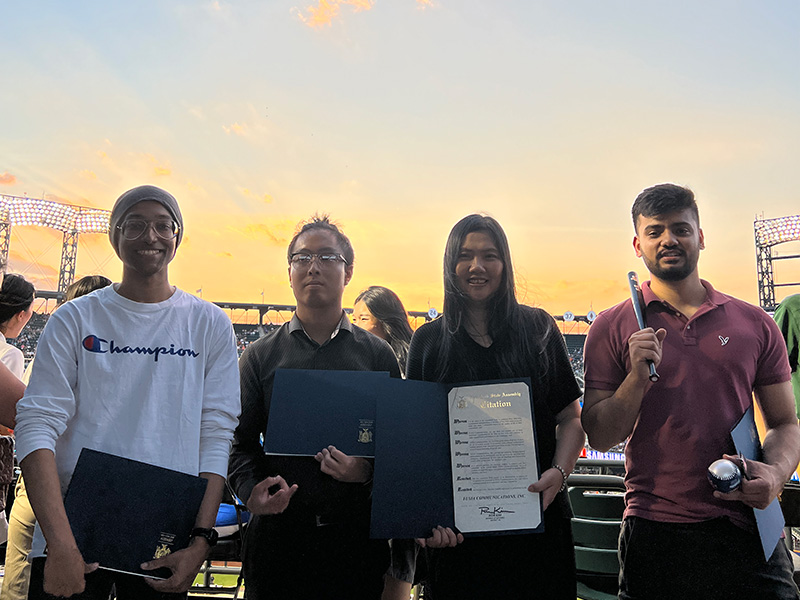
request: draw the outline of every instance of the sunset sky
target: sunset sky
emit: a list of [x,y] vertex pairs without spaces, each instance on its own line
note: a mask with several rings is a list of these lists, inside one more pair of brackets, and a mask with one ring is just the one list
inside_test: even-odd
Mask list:
[[[108,209],[123,191],[145,182],[163,187],[177,196],[185,216],[185,237],[171,271],[171,283],[213,301],[261,302],[294,303],[286,272],[285,248],[298,222],[317,211],[330,213],[352,240],[356,253],[355,275],[343,298],[347,307],[360,290],[374,283],[394,288],[410,311],[442,306],[441,262],[445,239],[454,222],[470,212],[487,212],[500,220],[510,239],[521,299],[555,313],[598,311],[627,297],[626,271],[646,272],[631,249],[630,205],[640,189],[667,180],[691,186],[697,194],[706,241],[699,271],[719,289],[757,303],[753,219],[800,214],[800,4],[794,1],[637,2],[582,0],[342,0],[51,2],[4,3],[0,41],[0,192]],[[23,273],[41,289],[55,289],[61,244],[59,232],[18,226],[11,238],[10,270]],[[104,235],[85,235],[78,249],[78,275],[101,272],[117,280],[122,270]],[[800,269],[787,263],[776,266],[777,281],[800,281]],[[799,288],[779,288],[779,298]]]

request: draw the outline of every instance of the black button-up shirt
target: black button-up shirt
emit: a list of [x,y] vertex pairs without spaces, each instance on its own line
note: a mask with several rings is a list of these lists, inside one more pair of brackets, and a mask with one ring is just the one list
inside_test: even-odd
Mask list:
[[387,371],[394,377],[400,377],[399,365],[391,348],[385,341],[351,324],[343,312],[342,320],[330,339],[320,346],[306,334],[299,319],[294,315],[290,322],[250,345],[239,360],[240,371],[242,412],[235,432],[229,468],[229,479],[237,495],[246,501],[255,485],[268,476],[281,475],[289,485],[297,483],[298,488],[285,514],[288,518],[320,516],[333,521],[362,516],[366,505],[368,519],[370,486],[358,483],[342,483],[321,472],[318,462],[312,457],[288,457],[265,455],[260,438],[266,431],[275,372],[278,368],[301,369]]

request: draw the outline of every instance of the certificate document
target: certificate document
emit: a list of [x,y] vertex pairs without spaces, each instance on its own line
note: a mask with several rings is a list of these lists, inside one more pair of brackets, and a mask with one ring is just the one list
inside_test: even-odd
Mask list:
[[520,382],[453,387],[448,394],[449,422],[455,525],[462,532],[483,532],[534,529],[540,525],[542,518],[540,494],[528,492],[527,487],[538,480],[537,457],[532,424],[531,404],[527,384]]

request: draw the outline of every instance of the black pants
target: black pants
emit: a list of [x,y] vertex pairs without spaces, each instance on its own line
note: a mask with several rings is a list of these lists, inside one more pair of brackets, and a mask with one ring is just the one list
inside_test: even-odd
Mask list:
[[[99,569],[85,576],[86,584],[85,591],[78,595],[71,596],[69,600],[108,600],[112,587],[115,586],[117,600],[181,600],[186,598],[186,594],[170,594],[159,592],[153,589],[145,582],[145,578],[139,576],[129,575]],[[45,593],[43,589],[43,579],[45,558],[35,558],[32,564],[30,585],[28,596],[28,600],[54,600],[58,597]]]
[[389,548],[387,540],[369,540],[368,535],[368,523],[340,523],[317,526],[313,519],[304,520],[278,515],[273,517],[257,517],[248,525],[244,550],[244,576],[246,599],[251,600],[290,600],[378,600],[382,592],[384,575],[389,565]]
[[440,600],[574,600],[577,596],[574,550],[570,521],[555,510],[545,512],[545,531],[541,533],[494,535],[482,537],[468,537],[458,547],[429,550],[424,554],[429,574],[425,588],[427,599]]
[[697,523],[667,523],[651,521],[636,517],[628,517],[624,522],[620,538],[620,600],[715,600],[797,600],[800,596],[792,578],[793,566],[789,551],[781,539],[769,561],[765,561],[761,544],[757,534],[745,531],[723,518]]

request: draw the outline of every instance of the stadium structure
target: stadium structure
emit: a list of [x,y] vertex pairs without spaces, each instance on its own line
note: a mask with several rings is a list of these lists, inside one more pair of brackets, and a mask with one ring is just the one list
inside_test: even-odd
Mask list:
[[759,304],[767,312],[773,313],[778,305],[775,292],[776,287],[800,286],[800,282],[789,282],[775,283],[773,261],[796,259],[800,258],[800,254],[778,255],[773,253],[773,249],[776,245],[800,240],[800,215],[770,219],[755,219],[754,224],[754,231],[757,265]]
[[108,233],[109,225],[110,211],[89,207],[76,206],[42,199],[1,195],[0,200],[0,264],[7,266],[12,226],[37,226],[55,229],[63,233],[61,259],[58,284],[56,292],[62,296],[75,277],[75,273],[79,234]]

